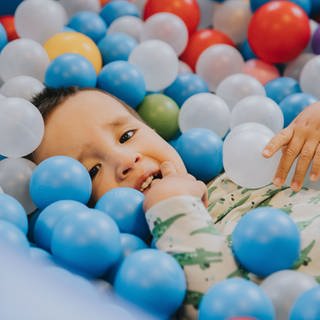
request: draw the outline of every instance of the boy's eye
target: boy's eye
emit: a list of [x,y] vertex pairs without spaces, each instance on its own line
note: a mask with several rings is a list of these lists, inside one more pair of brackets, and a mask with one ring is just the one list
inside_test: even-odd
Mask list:
[[101,167],[101,164],[98,164],[96,165],[89,170],[89,174],[91,178],[91,179],[95,179],[94,178],[97,174],[99,171]]
[[126,131],[120,138],[119,141],[120,143],[124,143],[128,140],[135,134],[135,130],[130,130]]

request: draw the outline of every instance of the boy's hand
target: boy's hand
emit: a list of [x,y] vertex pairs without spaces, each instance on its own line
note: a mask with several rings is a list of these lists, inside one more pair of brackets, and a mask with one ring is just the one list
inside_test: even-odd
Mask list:
[[282,186],[285,182],[289,171],[295,159],[299,156],[294,176],[291,182],[291,187],[293,191],[299,191],[302,187],[305,175],[312,160],[312,166],[310,175],[310,179],[314,181],[318,180],[320,176],[320,148],[319,144],[320,140],[320,103],[316,103],[309,106],[301,112],[289,126],[273,137],[263,152],[263,156],[267,158],[271,157],[275,152],[282,148],[282,156],[273,181],[276,186]]
[[161,201],[167,199],[171,197],[183,195],[189,195],[201,198],[206,208],[208,205],[208,194],[206,185],[202,181],[196,180],[196,178],[189,174],[178,174],[173,164],[169,161],[165,161],[160,165],[160,169],[162,174],[162,179],[155,179],[153,180],[150,188],[146,191],[145,195],[144,206],[144,210],[146,211],[152,207],[152,206]]

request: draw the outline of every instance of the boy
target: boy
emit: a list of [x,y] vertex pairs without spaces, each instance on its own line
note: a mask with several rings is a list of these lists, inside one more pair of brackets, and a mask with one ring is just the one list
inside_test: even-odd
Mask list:
[[97,89],[78,90],[74,88],[56,90],[47,88],[32,101],[43,114],[46,129],[44,139],[32,156],[34,161],[38,163],[49,157],[56,155],[66,155],[77,159],[87,168],[92,180],[93,188],[92,201],[96,202],[105,192],[115,187],[132,187],[143,192],[145,196],[144,206],[148,223],[158,248],[173,255],[183,268],[187,278],[188,290],[182,312],[185,318],[195,319],[197,315],[197,306],[203,294],[216,282],[232,276],[249,276],[238,267],[233,258],[228,239],[239,218],[249,210],[255,207],[265,205],[273,206],[286,210],[301,227],[302,247],[308,251],[298,265],[299,270],[315,276],[320,276],[320,251],[317,241],[320,228],[319,210],[320,192],[303,190],[296,194],[287,187],[279,188],[268,186],[260,189],[250,190],[239,187],[222,175],[210,183],[207,190],[205,184],[187,173],[185,166],[176,151],[153,130],[141,121],[134,111],[115,98]]

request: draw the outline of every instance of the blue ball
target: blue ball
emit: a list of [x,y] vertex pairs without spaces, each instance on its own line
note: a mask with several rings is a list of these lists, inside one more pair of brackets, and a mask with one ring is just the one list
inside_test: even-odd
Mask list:
[[203,297],[200,304],[199,313],[199,320],[223,320],[230,319],[233,317],[253,317],[254,319],[265,320],[275,320],[275,312],[271,301],[260,287],[250,281],[238,278],[232,278],[220,282],[211,287]]
[[0,193],[0,220],[4,220],[15,225],[17,227],[25,234],[27,234],[28,228],[28,224],[27,215],[24,208],[22,206],[16,199],[9,195],[2,193]]
[[178,75],[174,82],[168,87],[164,90],[164,94],[168,96],[172,99],[177,103],[180,108],[186,100],[193,95],[198,93],[209,92],[208,84],[199,76],[195,74],[191,73],[184,73]]
[[114,61],[122,60],[127,61],[132,51],[139,43],[132,37],[124,33],[113,33],[107,35],[99,41],[98,46],[102,56],[104,65]]
[[157,317],[170,318],[181,305],[185,296],[186,290],[186,282],[183,270],[174,258],[164,252],[152,249],[143,249],[129,255],[123,262],[116,276],[114,287],[117,294]]
[[320,286],[317,286],[301,294],[297,299],[292,307],[289,318],[291,320],[303,320],[301,319],[310,320],[316,320],[320,319]]
[[42,209],[54,202],[60,200],[74,200],[83,203],[87,203],[91,195],[92,187],[91,177],[85,167],[78,161],[72,158],[65,156],[54,156],[42,161],[35,169],[32,174],[30,181],[30,194],[33,201],[38,208]]
[[316,15],[320,14],[320,2],[317,0],[311,0],[311,15],[314,16],[318,16]]
[[300,112],[304,110],[304,108],[317,101],[317,99],[313,96],[309,94],[305,93],[297,93],[290,95],[285,98],[281,101],[279,105],[283,113],[284,119],[284,127],[286,127],[297,117]]
[[29,252],[29,244],[25,235],[17,226],[7,221],[3,220],[0,219],[0,243],[6,246],[13,248],[13,249],[18,251],[21,253],[25,254]]
[[124,187],[121,187],[112,189],[104,194],[97,202],[95,208],[102,211],[111,217],[117,224],[121,232],[134,234],[143,239],[147,239],[150,235],[149,228],[145,218],[145,214],[143,209],[144,195],[139,191],[132,188]]
[[279,209],[268,207],[262,207],[249,211],[246,215],[242,217],[232,233],[232,246],[233,252],[238,262],[247,270],[261,277],[265,277],[274,272],[291,268],[299,257],[300,251],[300,234],[297,226],[288,214]]
[[5,29],[1,23],[0,24],[0,52],[1,52],[3,48],[7,45],[8,41],[7,33]]
[[105,22],[97,13],[89,11],[81,11],[74,14],[70,19],[67,26],[76,31],[86,35],[92,39],[96,43],[100,41],[105,35],[107,31],[107,27]]
[[110,2],[104,6],[100,12],[100,15],[104,20],[107,24],[109,26],[114,20],[123,16],[134,16],[138,17],[140,16],[139,11],[136,5],[133,4],[123,0],[118,0],[120,1],[114,1]]
[[15,11],[17,7],[22,1],[23,0],[12,0],[8,1],[1,1],[0,10],[0,16],[9,15],[14,15]]
[[120,255],[121,251],[119,230],[115,223],[110,217],[99,211],[94,209],[88,209],[78,214],[67,215],[58,222],[54,227],[51,244],[51,249],[53,256],[57,258],[63,263],[80,272],[90,276],[100,276],[111,266],[116,262]]
[[112,94],[122,100],[126,103],[133,108],[135,108],[141,103],[145,96],[146,92],[145,83],[143,75],[139,69],[135,66],[126,61],[115,61],[110,63],[103,67],[98,76],[98,81],[97,86],[102,89]]
[[247,39],[241,44],[239,49],[242,55],[245,60],[255,59],[257,58],[253,51],[252,50],[249,43]]
[[268,82],[265,86],[265,88],[267,96],[279,104],[283,99],[290,95],[301,92],[301,89],[299,84],[295,79],[287,77],[280,77],[275,79]]
[[[311,4],[310,0],[289,0],[299,6],[305,11],[307,15],[309,15],[311,11]],[[269,0],[250,0],[250,3],[251,9],[253,12],[255,11],[263,5],[271,1]],[[316,0],[311,0],[312,1],[318,1]]]
[[177,151],[181,157],[186,167],[188,172],[197,178],[205,182],[208,182],[219,174],[223,170],[222,153],[222,149],[223,143],[220,137],[209,129],[199,128],[194,128],[185,132],[178,138],[174,144]]
[[2,155],[0,155],[0,161],[4,159],[6,159],[6,157]]
[[50,252],[51,245],[51,241],[54,227],[64,216],[72,214],[77,214],[80,212],[86,211],[87,207],[83,204],[79,202],[71,200],[60,200],[62,201],[57,201],[49,205],[44,209],[42,210],[35,223],[34,227],[33,236],[34,240],[38,246]]
[[52,60],[47,69],[45,75],[45,84],[50,87],[56,88],[73,86],[84,87],[95,87],[96,85],[97,77],[96,72],[91,62],[81,55],[72,53],[65,53]]

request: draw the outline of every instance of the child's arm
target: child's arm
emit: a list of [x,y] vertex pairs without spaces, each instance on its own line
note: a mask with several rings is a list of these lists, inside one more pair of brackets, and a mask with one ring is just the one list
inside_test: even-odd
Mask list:
[[299,157],[295,173],[291,183],[291,188],[295,191],[299,191],[302,187],[305,175],[312,160],[312,166],[310,176],[311,181],[317,181],[320,177],[320,102],[311,105],[298,115],[290,125],[275,135],[263,151],[263,155],[268,158],[281,148],[283,154],[273,181],[276,186],[282,186],[295,159]]

